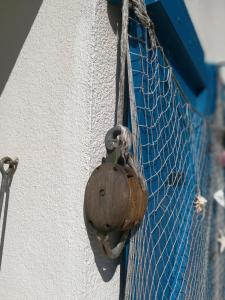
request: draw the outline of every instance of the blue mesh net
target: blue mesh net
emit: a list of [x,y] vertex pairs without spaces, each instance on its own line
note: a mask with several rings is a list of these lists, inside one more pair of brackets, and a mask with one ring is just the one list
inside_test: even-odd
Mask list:
[[[133,232],[130,241],[127,267],[125,299],[224,299],[224,291],[225,259],[224,255],[219,253],[219,247],[217,241],[218,228],[224,228],[225,215],[224,211],[213,199],[213,192],[221,187],[215,185],[212,173],[219,178],[221,183],[225,178],[215,160],[216,151],[220,151],[220,144],[213,140],[211,132],[205,119],[194,110],[186,99],[160,46],[152,47],[148,31],[138,21],[135,17],[129,17],[129,49],[131,65],[133,86],[135,98],[135,107],[137,115],[137,138],[139,162],[142,168],[148,188],[148,207],[141,225]],[[208,202],[199,208],[198,196],[204,197]],[[213,149],[216,142],[218,145],[217,150]]]

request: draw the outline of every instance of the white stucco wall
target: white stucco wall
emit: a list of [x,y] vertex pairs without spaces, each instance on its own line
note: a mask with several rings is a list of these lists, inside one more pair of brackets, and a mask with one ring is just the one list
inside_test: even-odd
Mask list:
[[[105,132],[113,123],[114,116],[116,59],[117,44],[116,23],[120,16],[118,9],[113,9],[108,16],[106,0],[44,0],[19,55],[15,65],[0,98],[0,157],[7,155],[20,157],[19,166],[13,181],[10,198],[2,267],[0,274],[0,299],[99,299],[118,299],[119,291],[119,269],[116,263],[112,263],[100,256],[95,249],[97,265],[86,232],[83,217],[83,198],[85,185],[91,170],[99,163],[104,152],[103,142]],[[10,9],[13,9],[12,1],[9,1]],[[20,0],[22,5],[28,1]]]
[[185,0],[188,9],[203,47],[205,54],[207,60],[213,62],[219,62],[225,60],[225,17],[224,19],[225,11],[225,4],[224,0],[217,0],[213,1],[209,0]]
[[[205,58],[208,62],[213,63],[225,62],[225,0],[185,0],[185,3],[188,9],[197,32],[203,48],[205,53]],[[222,73],[225,80],[225,68],[222,68]]]
[[[119,291],[119,269],[118,262],[112,262],[102,257],[92,235],[90,244],[83,218],[83,198],[85,185],[91,171],[100,162],[104,152],[104,136],[107,129],[113,124],[115,103],[117,50],[117,29],[120,18],[119,8],[112,7],[108,8],[105,0],[43,0],[35,0],[40,2],[41,6],[0,97],[0,157],[7,155],[20,158],[19,166],[13,181],[11,190],[2,266],[0,274],[0,300],[25,299],[82,299],[111,300],[118,299]],[[225,35],[221,33],[225,27],[222,10],[225,14],[225,4],[222,0],[212,1],[186,1],[190,10],[209,60],[222,60],[225,56]],[[20,0],[17,5],[26,5],[28,0]],[[13,10],[13,0],[10,0],[8,10]],[[212,13],[214,17],[209,23],[208,19]],[[217,8],[215,2],[221,3]],[[10,35],[12,28],[8,27]],[[29,9],[25,13],[29,15]]]

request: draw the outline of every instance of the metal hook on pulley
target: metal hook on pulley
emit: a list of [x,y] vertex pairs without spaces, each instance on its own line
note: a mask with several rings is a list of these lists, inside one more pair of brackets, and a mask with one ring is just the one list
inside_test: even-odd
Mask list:
[[100,244],[102,248],[104,254],[109,257],[109,258],[114,259],[118,258],[121,254],[123,250],[125,244],[129,234],[129,231],[124,231],[126,232],[123,232],[116,246],[112,248],[111,247],[109,240],[109,234],[105,235],[104,235],[97,233],[97,237]]

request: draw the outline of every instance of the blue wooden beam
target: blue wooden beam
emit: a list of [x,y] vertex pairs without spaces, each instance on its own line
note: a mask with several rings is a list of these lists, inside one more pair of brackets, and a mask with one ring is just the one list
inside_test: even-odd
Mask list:
[[[196,95],[200,94],[205,87],[206,83],[206,73],[204,61],[204,54],[196,33],[192,23],[185,5],[182,0],[173,0],[173,2],[166,0],[145,0],[149,14],[154,23],[157,36],[164,50],[167,57],[170,61],[172,65],[184,80],[189,87],[193,92]],[[117,4],[122,1],[117,0],[111,0],[111,3]]]
[[[166,55],[174,69],[181,84],[190,101],[195,107],[203,107],[196,102],[198,101],[202,101],[204,92],[209,90],[209,76],[211,79],[211,74],[209,74],[209,69],[205,62],[203,50],[183,0],[175,0],[171,1],[167,0],[145,0],[148,12],[155,25],[156,33],[160,43],[163,48]],[[108,0],[112,4],[121,4],[123,0]]]

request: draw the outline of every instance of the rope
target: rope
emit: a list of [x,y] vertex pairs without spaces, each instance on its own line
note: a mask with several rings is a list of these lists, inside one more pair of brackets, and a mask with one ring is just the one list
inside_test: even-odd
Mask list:
[[124,0],[122,10],[122,26],[120,46],[120,74],[118,99],[116,115],[116,124],[120,126],[123,124],[124,109],[125,97],[124,93],[125,85],[125,67],[127,62],[128,70],[128,80],[130,104],[131,116],[132,138],[133,149],[134,155],[134,166],[139,176],[143,188],[146,189],[146,184],[143,178],[142,174],[141,165],[138,161],[138,154],[137,141],[139,138],[139,134],[137,124],[137,114],[135,104],[135,97],[133,89],[133,81],[131,72],[132,72],[130,57],[129,52],[128,32],[129,8],[132,8],[136,16],[140,21],[144,27],[148,29],[152,47],[156,47],[157,43],[154,26],[154,24],[148,15],[144,0]]
[[157,43],[156,42],[156,38],[154,24],[150,18],[148,14],[144,0],[131,0],[132,5],[136,16],[144,27],[148,28],[149,33],[151,42],[152,43],[152,47],[155,47]]
[[148,15],[146,7],[143,0],[124,0],[122,10],[122,27],[120,43],[120,71],[119,88],[117,108],[116,115],[116,124],[123,124],[124,103],[125,101],[124,97],[125,81],[125,70],[127,54],[128,46],[128,28],[129,10],[129,6],[133,8],[135,14],[140,21],[144,27],[148,28],[149,33],[152,45],[154,48],[157,44],[156,37],[155,33],[154,24]]
[[129,0],[125,0],[123,1],[122,14],[122,28],[120,46],[120,70],[119,91],[119,95],[117,108],[116,117],[116,123],[119,125],[123,123],[124,102],[124,98],[125,78],[125,69],[126,59],[128,40],[128,27],[129,7]]

